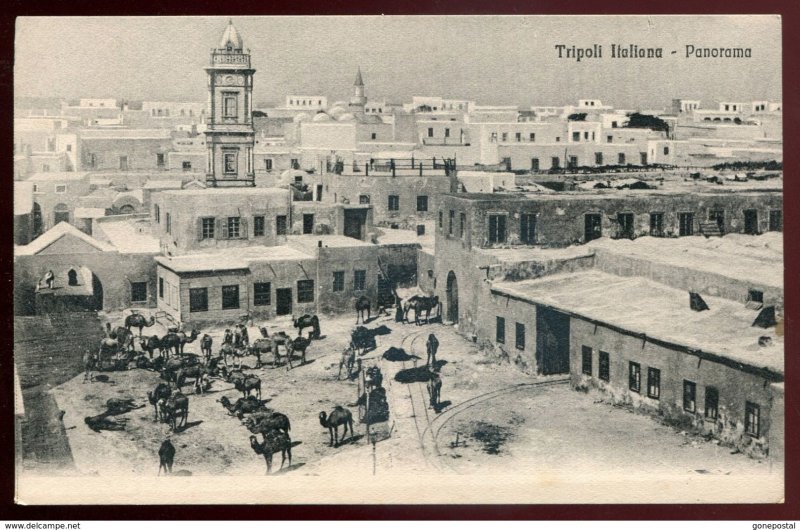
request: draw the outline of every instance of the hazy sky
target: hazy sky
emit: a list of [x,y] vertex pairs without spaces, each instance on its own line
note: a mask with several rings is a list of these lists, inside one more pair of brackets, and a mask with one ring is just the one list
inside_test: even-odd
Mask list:
[[[674,97],[700,99],[708,106],[719,100],[781,99],[781,22],[779,16],[591,17],[540,16],[518,17],[232,17],[251,54],[255,73],[255,103],[282,102],[286,94],[325,95],[332,100],[349,98],[357,65],[361,65],[368,97],[398,102],[409,101],[412,95],[429,95],[476,100],[479,104],[560,105],[576,102],[577,98],[598,98],[617,107],[663,108]],[[15,54],[15,94],[19,96],[92,97],[205,101],[209,50],[217,45],[227,23],[227,17],[26,17],[18,19]],[[748,59],[685,59],[685,45],[708,47],[750,47],[753,55]],[[664,59],[611,59],[611,44],[663,47]],[[583,46],[603,45],[603,59],[582,60],[558,59],[555,44]]]

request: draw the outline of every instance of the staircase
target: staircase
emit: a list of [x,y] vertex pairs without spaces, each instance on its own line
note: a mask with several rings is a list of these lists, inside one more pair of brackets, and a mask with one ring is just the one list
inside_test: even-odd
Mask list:
[[716,221],[709,221],[705,222],[700,222],[700,233],[707,237],[722,237],[723,233],[721,229]]

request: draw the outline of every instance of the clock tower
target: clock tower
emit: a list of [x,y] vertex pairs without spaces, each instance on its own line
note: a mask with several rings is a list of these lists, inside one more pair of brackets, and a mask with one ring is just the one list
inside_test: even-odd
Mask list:
[[211,51],[210,66],[205,67],[208,77],[208,117],[206,133],[206,143],[208,151],[206,183],[212,187],[255,186],[254,174],[253,153],[255,134],[252,118],[252,99],[253,77],[255,70],[251,68],[249,49],[244,51],[242,38],[230,20],[218,47]]

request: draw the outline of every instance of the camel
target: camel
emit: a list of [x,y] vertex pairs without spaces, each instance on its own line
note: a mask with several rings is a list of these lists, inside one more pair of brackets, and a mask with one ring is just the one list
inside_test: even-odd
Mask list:
[[116,340],[120,348],[130,351],[135,351],[134,338],[132,332],[124,327],[118,327],[112,330],[111,324],[106,322],[106,331],[107,337]]
[[319,413],[319,421],[322,426],[328,428],[330,436],[330,446],[339,446],[338,426],[343,425],[344,427],[342,438],[343,443],[349,426],[352,438],[354,435],[352,413],[346,408],[337,405],[332,412],[328,415],[323,411]]
[[165,400],[170,397],[172,391],[169,383],[159,383],[154,389],[153,391],[148,391],[147,395],[148,397],[148,401],[153,405],[155,412],[155,421],[164,418],[160,418],[160,412],[158,404],[161,400]]
[[[253,344],[249,348],[250,352],[257,357],[257,364],[256,368],[260,368],[262,365],[262,354],[272,354],[275,347],[275,345],[271,338],[260,338],[255,340]],[[273,361],[273,367],[275,366]]]
[[[161,410],[161,415],[164,420],[171,425],[171,429],[174,433],[177,427],[185,427],[188,421],[189,403],[189,399],[178,390],[167,399],[163,399],[158,402]],[[181,421],[176,420],[180,415]]]
[[126,399],[116,398],[109,398],[106,403],[107,410],[106,415],[117,415],[126,413],[136,409],[142,408],[146,405],[135,405],[134,399],[130,398]]
[[161,372],[161,378],[169,382],[175,382],[177,385],[177,374],[182,368],[190,366],[190,360],[179,357],[173,357],[166,360],[166,361]]
[[357,326],[351,333],[351,343],[354,349],[361,355],[374,348],[377,347],[374,336],[374,332],[363,326]]
[[185,344],[193,342],[198,337],[199,333],[196,329],[193,329],[190,336],[188,336],[183,332],[169,332],[161,339],[162,351],[166,351],[168,355],[171,348],[174,349],[175,354],[182,354],[184,349]]
[[253,435],[250,436],[250,440],[251,446],[256,454],[263,455],[265,459],[267,467],[266,474],[270,474],[272,467],[272,455],[280,450],[282,457],[281,468],[282,470],[287,454],[289,459],[289,466],[291,466],[291,440],[287,433],[279,431],[271,431],[264,435],[264,441],[259,443],[257,437]]
[[140,337],[139,341],[142,351],[146,351],[148,353],[151,360],[153,359],[153,354],[157,349],[160,356],[162,353],[162,346],[161,341],[157,335],[154,335],[145,339]]
[[127,419],[123,418],[118,420],[112,419],[108,419],[107,414],[103,413],[96,416],[89,417],[85,417],[85,422],[88,427],[94,431],[99,433],[102,430],[114,430],[118,431],[125,430]]
[[223,377],[227,382],[235,384],[238,381],[243,381],[246,376],[241,370],[236,369],[228,371],[227,367],[223,367]]
[[365,296],[361,296],[356,300],[355,304],[355,308],[357,315],[357,319],[356,324],[360,323],[359,322],[359,318],[363,323],[367,323],[366,322],[363,317],[363,312],[366,311],[367,313],[367,319],[371,318],[370,312],[371,304],[369,298]]
[[315,315],[311,315],[305,314],[298,318],[293,320],[294,327],[298,329],[298,337],[302,336],[303,330],[307,327],[312,327],[312,333],[309,338],[318,340],[321,336],[319,318]]
[[290,358],[291,360],[291,348],[292,340],[286,333],[281,331],[282,332],[276,332],[270,339],[273,343],[273,368],[278,365],[280,358],[280,353],[279,348],[283,346],[287,359],[288,364],[287,371],[291,365]]
[[284,414],[270,410],[266,410],[254,413],[249,417],[243,421],[244,424],[252,434],[256,434],[261,433],[262,435],[271,430],[279,430],[288,433],[290,429],[290,419]]
[[158,474],[159,476],[163,467],[165,474],[171,474],[175,454],[176,450],[168,437],[167,439],[163,441],[158,451],[160,463]]
[[207,334],[204,334],[201,340],[201,351],[206,360],[210,359],[212,354],[212,350],[213,340],[211,336]]
[[408,301],[405,307],[404,321],[408,322],[408,313],[413,309],[415,313],[415,324],[421,325],[419,317],[421,312],[425,311],[425,322],[428,323],[430,316],[431,310],[435,308],[437,309],[437,317],[441,315],[441,310],[438,296],[413,296]]
[[291,363],[295,352],[300,352],[301,356],[301,366],[306,364],[306,351],[311,343],[311,339],[299,336],[291,342],[291,348],[288,354],[289,365],[292,369],[293,367]]
[[[96,369],[98,360],[98,355],[93,353],[91,350],[87,350],[84,354],[83,358],[84,372],[84,376],[83,383],[89,382],[93,382],[94,378],[93,371]],[[102,352],[102,345],[101,350]]]
[[256,412],[261,411],[266,409],[259,399],[254,396],[249,396],[245,398],[238,398],[233,404],[228,397],[224,396],[217,401],[223,405],[228,411],[229,415],[235,415],[241,420],[244,414],[250,414]]
[[155,317],[151,315],[150,319],[148,321],[143,315],[139,314],[132,314],[127,316],[125,320],[125,328],[130,331],[130,327],[137,327],[139,330],[139,337],[142,338],[142,332],[144,327],[152,327],[155,323]]
[[262,386],[260,378],[254,375],[248,375],[242,380],[234,382],[234,386],[237,390],[242,392],[244,397],[249,396],[251,392],[255,390],[257,393],[258,399],[261,399],[261,386]]
[[205,363],[206,368],[210,376],[215,376],[219,375],[220,369],[220,363],[224,363],[224,357],[210,357]]
[[340,380],[341,376],[342,368],[346,366],[346,375],[348,380],[351,376],[353,367],[355,363],[356,355],[355,348],[351,345],[342,354],[339,365],[339,371],[337,376],[337,380]]
[[181,367],[177,372],[175,378],[176,386],[179,392],[186,382],[186,378],[193,378],[195,381],[195,388],[201,395],[208,387],[208,370],[204,365],[196,364],[196,365]]

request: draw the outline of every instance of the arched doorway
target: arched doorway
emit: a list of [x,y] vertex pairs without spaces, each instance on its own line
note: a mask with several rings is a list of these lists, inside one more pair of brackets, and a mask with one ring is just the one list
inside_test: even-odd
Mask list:
[[102,284],[97,276],[92,272],[92,288],[93,294],[92,301],[90,304],[90,310],[99,311],[103,309],[103,288]]
[[458,292],[457,279],[454,271],[449,271],[447,278],[446,292],[447,310],[447,319],[454,324],[458,322],[459,317],[458,298]]
[[69,222],[69,208],[66,204],[60,203],[54,207],[54,226],[62,222]]
[[78,284],[78,278],[77,273],[74,269],[70,269],[68,272],[68,285],[71,286],[77,286]]
[[42,211],[41,207],[38,203],[34,202],[33,207],[33,215],[32,219],[33,225],[33,238],[39,237],[43,231],[43,224]]

